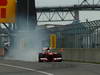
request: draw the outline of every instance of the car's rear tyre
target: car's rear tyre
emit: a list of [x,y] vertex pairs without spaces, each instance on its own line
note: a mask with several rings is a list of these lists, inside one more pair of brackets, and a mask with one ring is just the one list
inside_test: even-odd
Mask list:
[[[58,53],[57,56],[57,58],[62,58],[62,54]],[[60,59],[62,60],[58,60],[57,62],[62,62],[64,60]]]
[[44,61],[40,59],[43,58],[43,54],[41,53],[39,53],[39,62],[43,62]]

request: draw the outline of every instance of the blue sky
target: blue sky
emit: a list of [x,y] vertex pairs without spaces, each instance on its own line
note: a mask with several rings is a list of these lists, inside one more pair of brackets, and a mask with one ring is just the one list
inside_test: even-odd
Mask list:
[[[46,7],[59,6],[69,6],[75,4],[81,3],[83,0],[36,0],[36,6],[39,7]],[[100,18],[100,11],[88,11],[90,12],[86,11],[81,11],[80,14],[80,19],[82,22],[86,21],[87,18],[89,21],[95,20],[99,20]],[[88,2],[92,3],[94,1],[92,0],[88,0]],[[95,5],[99,0],[94,0],[95,1]],[[100,4],[100,3],[99,2],[99,4]]]

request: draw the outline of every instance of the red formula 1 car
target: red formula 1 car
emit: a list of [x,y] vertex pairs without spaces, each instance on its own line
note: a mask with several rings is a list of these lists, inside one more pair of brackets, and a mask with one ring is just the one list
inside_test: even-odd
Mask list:
[[46,51],[41,53],[39,53],[39,62],[62,62],[62,55],[59,53],[54,52],[50,52],[49,49],[46,49]]

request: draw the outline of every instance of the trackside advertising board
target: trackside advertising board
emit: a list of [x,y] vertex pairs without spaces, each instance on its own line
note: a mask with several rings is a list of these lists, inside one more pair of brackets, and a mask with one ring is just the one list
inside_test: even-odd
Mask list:
[[0,23],[14,23],[15,22],[16,12],[16,0],[0,0]]

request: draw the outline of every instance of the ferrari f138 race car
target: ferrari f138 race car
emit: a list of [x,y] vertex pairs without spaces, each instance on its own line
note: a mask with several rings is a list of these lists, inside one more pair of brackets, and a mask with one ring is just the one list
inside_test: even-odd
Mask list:
[[47,49],[43,52],[39,53],[39,62],[62,62],[63,58],[62,60],[62,56],[61,53],[51,52],[49,48]]

